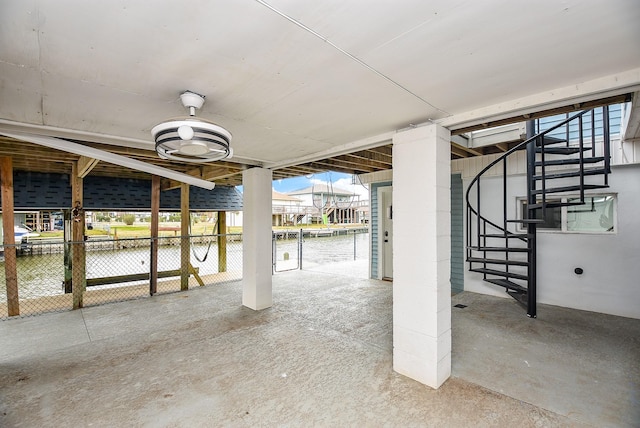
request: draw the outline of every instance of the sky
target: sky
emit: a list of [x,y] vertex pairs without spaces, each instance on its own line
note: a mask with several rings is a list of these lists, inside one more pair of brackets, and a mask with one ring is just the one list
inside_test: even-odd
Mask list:
[[[343,173],[333,172],[323,172],[309,175],[278,180],[274,180],[272,186],[274,190],[281,193],[285,193],[310,187],[314,184],[325,184],[341,190],[352,192],[360,196],[360,200],[369,200],[368,188],[360,184],[352,184],[352,175]],[[240,186],[238,190],[243,190]]]

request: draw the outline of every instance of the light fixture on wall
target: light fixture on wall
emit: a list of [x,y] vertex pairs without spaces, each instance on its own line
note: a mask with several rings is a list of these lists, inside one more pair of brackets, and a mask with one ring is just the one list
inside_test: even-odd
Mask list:
[[189,116],[179,117],[163,122],[153,127],[151,132],[156,144],[156,150],[161,158],[184,162],[197,163],[209,162],[218,160],[231,158],[233,153],[230,143],[232,137],[230,132],[218,125],[205,119],[195,118],[195,110],[201,108],[204,103],[205,96],[190,91],[186,91],[180,95],[183,106],[189,110]]

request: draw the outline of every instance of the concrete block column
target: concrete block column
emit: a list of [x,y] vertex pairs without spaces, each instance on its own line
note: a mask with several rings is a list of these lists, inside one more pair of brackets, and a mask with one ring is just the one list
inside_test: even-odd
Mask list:
[[450,131],[438,125],[429,125],[400,132],[393,137],[393,219],[394,223],[393,242],[393,360],[394,370],[433,388],[438,388],[451,375],[451,303],[450,270]]
[[243,171],[243,293],[242,302],[244,306],[256,310],[260,310],[272,306],[272,229],[271,225],[272,203],[272,174],[271,170],[260,168],[253,168]]

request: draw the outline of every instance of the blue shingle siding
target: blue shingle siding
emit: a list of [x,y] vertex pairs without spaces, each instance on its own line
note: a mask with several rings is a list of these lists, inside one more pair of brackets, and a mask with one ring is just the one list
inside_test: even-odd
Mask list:
[[14,206],[16,210],[25,209],[57,209],[69,206],[71,205],[71,189],[68,175],[51,173],[36,173],[17,171],[14,174]]
[[[229,186],[217,186],[211,191],[205,189],[191,186],[189,190],[190,210],[217,211],[242,211],[242,196],[235,187]],[[174,189],[165,192],[161,192],[161,201],[160,206],[162,210],[180,209],[180,189]]]
[[84,196],[83,205],[85,209],[92,210],[149,210],[151,206],[151,182],[147,180],[119,178],[111,177],[88,176],[83,179]]
[[[107,177],[89,176],[83,179],[83,207],[88,210],[150,210],[151,204],[151,182],[147,180]],[[15,209],[57,209],[70,208],[72,204],[70,183],[69,176],[64,174],[52,174],[17,171],[14,174],[14,203]],[[235,187],[227,186],[216,186],[212,191],[192,186],[190,190],[190,209],[205,211],[242,211],[242,196]],[[162,210],[180,210],[180,188],[161,192],[161,201],[160,205]]]

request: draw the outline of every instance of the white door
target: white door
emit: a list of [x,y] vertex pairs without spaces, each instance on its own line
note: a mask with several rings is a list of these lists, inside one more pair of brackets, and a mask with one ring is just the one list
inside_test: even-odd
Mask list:
[[382,257],[381,264],[382,268],[381,277],[384,279],[393,279],[393,217],[392,194],[392,187],[386,187],[381,189],[381,194],[380,207],[382,208],[380,214],[380,223],[381,227],[380,231],[381,253]]

